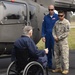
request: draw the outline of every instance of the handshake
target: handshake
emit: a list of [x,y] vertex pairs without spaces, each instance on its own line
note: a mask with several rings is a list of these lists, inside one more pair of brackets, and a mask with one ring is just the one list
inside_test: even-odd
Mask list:
[[45,49],[44,49],[46,54],[48,54],[48,48],[47,48]]

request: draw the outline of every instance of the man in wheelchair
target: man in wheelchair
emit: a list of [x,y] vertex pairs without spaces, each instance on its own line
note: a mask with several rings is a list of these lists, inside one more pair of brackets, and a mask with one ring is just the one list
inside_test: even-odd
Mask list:
[[28,63],[31,61],[36,61],[42,64],[44,68],[45,67],[47,66],[47,59],[46,54],[48,53],[48,49],[40,50],[38,50],[38,49],[33,41],[30,37],[31,37],[33,32],[33,28],[30,26],[25,26],[23,30],[23,33],[21,37],[15,41],[14,46],[12,52],[12,59],[10,60],[14,61],[15,59],[16,62],[18,71],[22,70],[20,69],[24,69],[24,68],[27,64]]

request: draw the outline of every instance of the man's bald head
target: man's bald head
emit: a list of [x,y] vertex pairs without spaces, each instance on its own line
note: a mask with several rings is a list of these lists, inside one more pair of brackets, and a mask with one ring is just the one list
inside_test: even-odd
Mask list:
[[50,16],[51,15],[55,14],[54,13],[54,8],[55,10],[54,5],[49,5],[48,8]]
[[49,4],[48,9],[55,9],[54,6],[55,5],[50,5]]

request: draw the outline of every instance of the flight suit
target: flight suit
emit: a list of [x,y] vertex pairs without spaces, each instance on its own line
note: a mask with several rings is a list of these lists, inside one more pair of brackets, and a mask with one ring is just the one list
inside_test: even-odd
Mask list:
[[56,43],[56,40],[54,45],[55,53],[55,58],[56,64],[56,68],[62,68],[61,65],[62,67],[61,62],[61,57],[62,55],[63,65],[64,70],[68,70],[69,68],[69,48],[67,39],[69,32],[70,28],[70,24],[68,20],[66,19],[62,20],[64,21],[60,21],[58,20],[55,24],[55,25],[53,29],[53,36],[57,36],[58,37],[58,41]]
[[56,21],[58,20],[58,15],[54,13],[52,17],[51,18],[50,14],[46,15],[44,18],[44,20],[42,24],[42,37],[45,37],[46,41],[45,43],[45,47],[48,48],[49,51],[47,55],[48,59],[48,67],[51,68],[52,68],[52,57],[54,45],[54,39],[52,34],[52,30]]

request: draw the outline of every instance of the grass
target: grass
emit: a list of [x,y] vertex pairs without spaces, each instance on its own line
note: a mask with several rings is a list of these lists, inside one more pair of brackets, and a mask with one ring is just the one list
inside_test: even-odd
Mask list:
[[68,36],[69,47],[71,50],[75,50],[75,28],[72,28],[70,31],[69,38]]
[[[71,28],[70,33],[68,38],[69,46],[70,50],[75,50],[75,28]],[[39,49],[44,49],[45,47],[45,45],[42,41],[41,39],[37,45]]]
[[45,47],[45,43],[43,42],[42,41],[41,39],[37,45],[38,48],[40,49],[44,49]]

